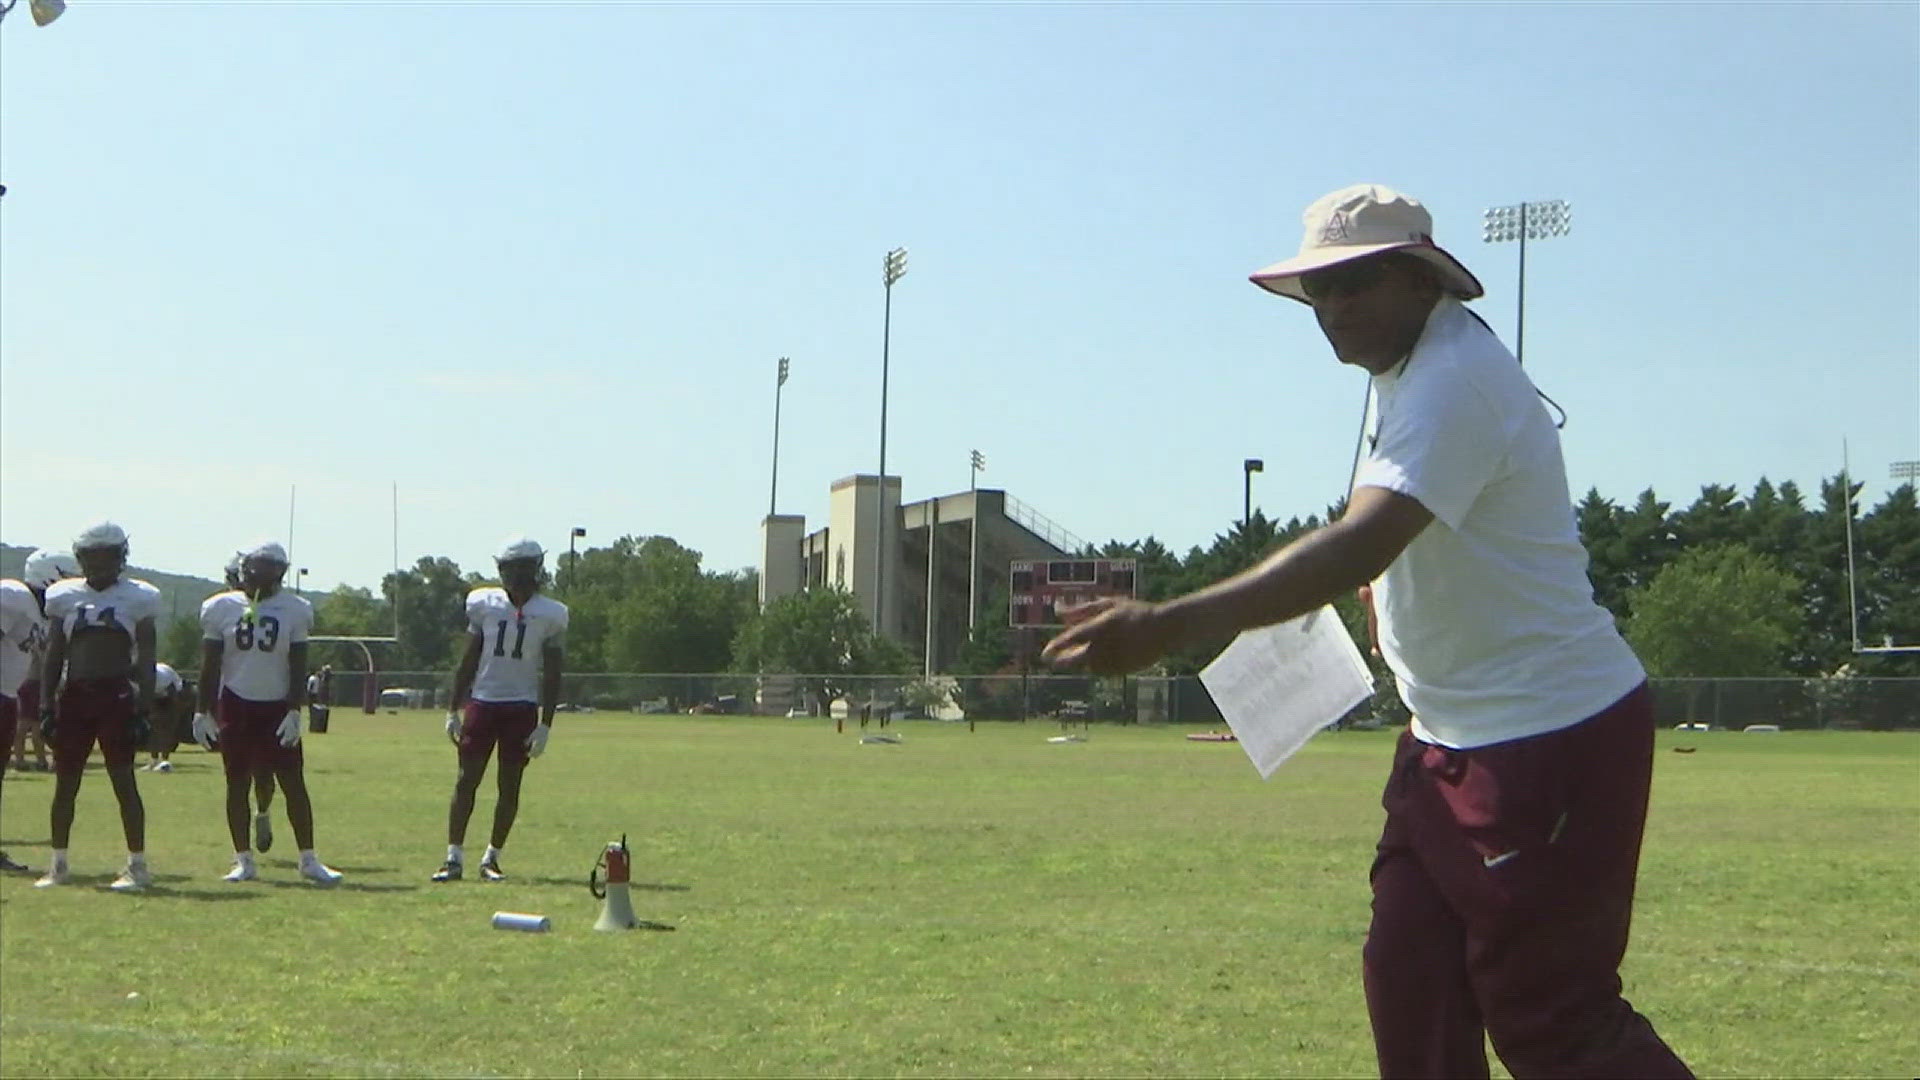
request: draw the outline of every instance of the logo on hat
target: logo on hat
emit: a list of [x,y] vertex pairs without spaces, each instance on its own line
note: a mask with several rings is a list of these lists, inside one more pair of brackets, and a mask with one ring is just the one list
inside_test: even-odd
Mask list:
[[1318,241],[1321,246],[1342,243],[1348,239],[1348,217],[1344,211],[1336,211],[1329,216],[1320,233]]

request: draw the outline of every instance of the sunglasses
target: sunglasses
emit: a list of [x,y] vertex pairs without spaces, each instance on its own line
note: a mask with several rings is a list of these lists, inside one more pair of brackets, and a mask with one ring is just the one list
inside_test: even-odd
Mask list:
[[1337,295],[1352,295],[1367,291],[1377,286],[1391,272],[1392,260],[1374,257],[1360,259],[1304,274],[1299,279],[1301,290],[1309,300],[1315,302]]

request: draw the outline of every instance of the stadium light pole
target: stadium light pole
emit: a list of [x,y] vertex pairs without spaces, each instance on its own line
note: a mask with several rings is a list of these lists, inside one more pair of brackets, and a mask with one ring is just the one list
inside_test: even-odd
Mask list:
[[299,596],[303,595],[303,584],[304,578],[309,572],[309,568],[301,567],[296,570],[296,595]]
[[1571,205],[1564,200],[1555,199],[1488,208],[1483,215],[1483,243],[1518,241],[1519,245],[1516,337],[1514,350],[1517,361],[1524,363],[1524,314],[1526,259],[1526,242],[1566,235],[1571,230]]
[[878,512],[876,516],[875,631],[885,633],[884,616],[887,516],[885,502],[887,410],[889,369],[891,288],[907,271],[907,250],[902,247],[887,251],[883,264],[883,282],[885,294],[883,321],[883,362],[880,419],[880,441],[878,491]]
[[569,553],[567,581],[569,593],[577,576],[577,560],[578,556],[575,545],[576,540],[586,537],[588,531],[583,527],[576,526],[571,528],[569,538]]
[[977,474],[986,468],[984,455],[977,449],[971,451],[970,466],[970,557],[968,577],[969,583],[968,625],[970,637],[974,629],[976,619],[977,595],[978,535]]
[[1890,468],[1890,478],[1912,484],[1920,485],[1920,460],[1893,462]]
[[777,363],[776,402],[773,431],[772,475],[770,488],[769,519],[776,513],[780,416],[782,390],[789,377],[789,358],[781,357]]
[[935,542],[937,535],[939,500],[936,496],[928,500],[926,517],[928,547],[926,569],[927,584],[926,597],[926,619],[924,653],[924,677],[930,681],[935,673],[936,617],[937,592],[936,587],[936,553]]
[[1244,531],[1250,523],[1251,515],[1251,500],[1250,495],[1251,475],[1263,471],[1264,464],[1262,459],[1248,458],[1243,461],[1243,514],[1242,523]]
[[[44,27],[59,17],[65,10],[65,0],[29,0],[30,13],[36,25]],[[8,0],[0,5],[0,20],[12,10],[19,0]]]

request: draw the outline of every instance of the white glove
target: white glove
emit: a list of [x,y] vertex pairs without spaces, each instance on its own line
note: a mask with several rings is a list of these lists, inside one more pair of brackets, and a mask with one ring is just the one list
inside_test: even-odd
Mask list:
[[301,712],[297,709],[289,709],[276,731],[280,742],[283,747],[293,747],[301,741],[302,736],[303,720]]
[[527,738],[526,747],[531,758],[537,758],[544,752],[551,730],[550,724],[543,722],[537,724]]
[[192,737],[203,749],[212,750],[218,735],[217,728],[212,716],[204,712],[196,712],[192,719],[191,731]]
[[445,729],[450,741],[458,746],[460,733],[462,726],[462,717],[459,711],[449,710],[446,720]]

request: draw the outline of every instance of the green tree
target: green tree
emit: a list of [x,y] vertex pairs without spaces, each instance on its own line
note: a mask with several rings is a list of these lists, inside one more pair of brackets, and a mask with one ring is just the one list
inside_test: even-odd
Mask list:
[[568,648],[570,669],[689,673],[723,672],[731,666],[733,642],[741,626],[755,613],[758,577],[752,573],[718,573],[701,570],[701,554],[665,536],[624,536],[605,547],[582,552],[577,567],[568,567],[560,596],[572,609]]
[[202,633],[198,615],[174,617],[168,621],[161,633],[158,645],[158,659],[170,665],[183,674],[197,671],[200,666],[202,651]]
[[850,676],[878,674],[904,674],[914,669],[914,660],[904,647],[884,636],[875,633],[851,592],[818,586],[779,597],[740,628],[733,644],[734,665],[738,671],[802,675],[804,688],[824,704],[848,694],[855,682]]
[[[1861,643],[1865,646],[1920,644],[1920,505],[1914,484],[1906,483],[1894,488],[1856,527],[1856,575]],[[1909,654],[1863,655],[1860,666],[1863,673],[1882,675],[1920,675],[1920,655]]]
[[386,575],[381,589],[396,611],[399,642],[396,661],[397,669],[423,671],[449,669],[466,632],[464,600],[473,583],[450,558],[443,557],[421,557],[413,568]]
[[367,589],[343,584],[326,594],[315,599],[315,633],[333,636],[385,636],[392,633],[390,606]]
[[[390,604],[365,588],[343,584],[326,594],[313,598],[315,609],[314,636],[386,637],[394,633]],[[327,664],[341,670],[360,670],[365,666],[366,656],[358,645],[338,642],[317,642],[310,651],[309,664],[313,669]],[[374,655],[383,662],[397,664],[401,658],[390,653],[391,646],[374,646]]]
[[1803,615],[1798,601],[1802,584],[1773,560],[1741,545],[1722,545],[1685,552],[1631,596],[1633,614],[1627,624],[1627,638],[1654,676],[1730,677],[1784,675],[1784,661]]

